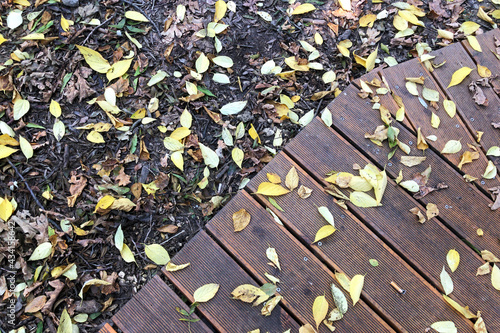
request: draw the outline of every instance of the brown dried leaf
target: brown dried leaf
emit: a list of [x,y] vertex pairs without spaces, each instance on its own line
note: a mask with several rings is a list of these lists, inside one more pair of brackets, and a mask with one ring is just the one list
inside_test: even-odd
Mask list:
[[286,176],[285,183],[286,186],[292,191],[296,188],[298,187],[299,179],[299,177],[296,169],[293,165],[292,167]]
[[302,199],[306,199],[306,198],[310,197],[311,193],[312,193],[312,189],[309,188],[304,186],[305,185],[301,185],[298,190],[298,194]]
[[426,221],[425,217],[418,207],[415,207],[409,210],[409,211],[415,215],[417,216],[419,222],[423,224],[423,223],[427,222]]
[[250,222],[251,218],[251,215],[244,209],[240,209],[240,210],[234,213],[233,216],[233,221],[234,231],[237,232],[241,231],[247,227]]

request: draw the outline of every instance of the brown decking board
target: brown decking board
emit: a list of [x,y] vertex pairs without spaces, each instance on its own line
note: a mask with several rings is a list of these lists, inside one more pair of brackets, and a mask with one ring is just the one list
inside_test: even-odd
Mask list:
[[[451,295],[455,296],[475,311],[485,309],[489,314],[484,313],[484,317],[497,318],[500,313],[500,298],[497,291],[492,287],[489,276],[475,276],[477,269],[483,262],[476,254],[436,219],[419,224],[416,218],[409,210],[414,207],[419,207],[421,211],[425,213],[425,209],[393,182],[389,180],[382,202],[384,206],[373,208],[359,208],[349,204],[349,208],[358,215],[395,249],[422,274],[428,278],[435,287],[441,289],[439,275],[443,266],[446,266],[446,254],[451,249],[456,249],[461,256],[460,266],[452,277],[455,284],[455,290]],[[346,141],[324,125],[319,119],[315,119],[291,142],[287,146],[285,150],[312,174],[319,179],[323,178],[331,170],[353,172],[352,167],[355,162],[362,167],[369,162]],[[427,195],[434,198],[444,194],[442,193]],[[490,222],[499,223],[491,217]],[[500,331],[500,323],[496,322],[497,327]],[[440,212],[446,209],[440,206]]]
[[[189,307],[168,287],[157,274],[112,318],[115,324],[125,333],[164,332],[187,332],[189,327],[187,322],[180,321],[179,319],[184,317],[175,310],[176,306],[189,312]],[[212,331],[201,320],[190,324],[190,328],[191,332],[207,333]],[[198,318],[194,313],[190,318]]]
[[186,297],[190,302],[194,301],[192,294],[200,287],[209,283],[216,283],[221,286],[214,298],[208,302],[200,304],[197,308],[204,317],[208,319],[219,332],[247,332],[259,328],[264,332],[283,332],[289,329],[297,332],[299,325],[283,308],[279,303],[269,317],[262,316],[260,310],[262,306],[254,307],[250,304],[231,299],[231,292],[240,285],[244,284],[261,285],[251,277],[213,240],[202,230],[171,260],[177,264],[190,263],[191,265],[182,270],[174,272],[163,271],[168,278]]
[[[268,212],[267,212],[244,191],[240,191],[207,225],[207,230],[222,243],[226,250],[237,258],[239,262],[256,276],[261,284],[270,282],[263,274],[267,273],[273,275],[281,280],[279,284],[283,298],[282,304],[304,323],[315,323],[311,311],[316,296],[326,295],[328,302],[333,305],[333,300],[330,289],[331,284],[335,284],[341,289],[332,272],[285,229],[276,223]],[[359,323],[363,323],[364,328],[373,332],[387,332],[390,328],[361,300],[355,307],[351,307],[342,320],[334,324],[341,331],[350,332],[359,328]],[[244,207],[252,217],[249,227],[240,232],[234,233],[232,214]],[[279,258],[281,270],[271,267],[266,256],[266,250],[269,246],[275,248]],[[320,326],[319,332],[330,332],[325,326]],[[352,303],[348,296],[348,301]]]
[[[343,319],[333,323],[339,332],[424,332],[435,321],[452,320],[461,332],[473,332],[472,323],[453,310],[443,299],[439,275],[446,262],[446,253],[455,248],[462,256],[457,271],[450,273],[455,289],[449,296],[474,312],[481,311],[489,332],[500,332],[500,294],[492,287],[490,275],[476,276],[477,268],[485,262],[467,243],[480,250],[487,249],[500,257],[500,210],[491,211],[488,206],[492,201],[486,188],[499,185],[498,179],[466,183],[456,166],[467,143],[474,143],[476,130],[484,131],[481,158],[463,167],[463,172],[476,176],[483,174],[486,163],[485,151],[491,146],[500,144],[500,130],[491,127],[491,121],[500,121],[499,99],[492,89],[483,87],[490,101],[490,107],[477,107],[468,92],[467,83],[478,77],[475,62],[486,66],[495,74],[499,72],[500,63],[490,51],[493,47],[493,35],[500,37],[498,29],[478,37],[484,53],[471,50],[467,43],[459,43],[435,52],[435,64],[448,59],[446,65],[430,73],[415,59],[390,68],[374,70],[360,79],[367,80],[384,76],[395,93],[401,97],[406,107],[406,116],[402,124],[394,120],[393,126],[400,130],[399,139],[411,147],[411,156],[427,156],[425,163],[409,168],[400,163],[401,149],[388,161],[389,145],[378,146],[363,137],[382,124],[378,110],[372,109],[372,103],[359,97],[357,88],[352,85],[345,89],[328,107],[333,116],[333,128],[329,128],[317,117],[261,171],[215,215],[206,228],[189,241],[172,260],[176,264],[191,263],[187,268],[174,272],[162,271],[187,301],[187,305],[157,275],[112,318],[123,332],[188,332],[188,324],[179,320],[182,316],[174,308],[179,307],[188,310],[196,289],[207,283],[218,283],[220,288],[212,300],[199,304],[193,317],[203,319],[191,325],[191,332],[247,332],[258,329],[271,333],[295,332],[306,323],[314,325],[312,306],[316,296],[326,295],[330,312],[334,305],[330,289],[331,283],[339,286],[333,274],[336,270],[352,277],[357,274],[366,274],[361,300],[353,308],[349,293],[344,291],[350,307]],[[339,207],[323,189],[325,174],[333,170],[358,174],[353,168],[354,162],[362,166],[371,163],[386,169],[389,180],[380,208],[360,208],[348,203],[348,211]],[[269,282],[264,272],[280,278],[278,293],[284,297],[269,317],[261,316],[261,308],[231,298],[231,291],[241,284],[262,285]],[[280,211],[263,196],[253,194],[268,172],[278,173],[283,183],[291,166],[297,167],[301,184],[314,190],[309,198],[301,199],[295,192],[274,198],[284,211]],[[405,181],[430,165],[432,169],[429,186],[444,182],[450,187],[417,200],[393,181],[402,169]],[[425,86],[440,91],[440,110],[425,109],[405,88],[405,77],[426,76]],[[325,205],[333,214],[337,231],[317,244],[311,244],[319,228],[327,224],[316,209]],[[440,211],[439,217],[420,224],[409,209],[417,206],[423,213],[427,203],[436,203]],[[242,232],[234,233],[232,214],[244,207],[252,216],[250,223]],[[452,73],[463,65],[475,69],[459,86],[446,89]],[[419,126],[425,136],[435,134],[439,139],[424,153],[416,148],[416,130]],[[442,156],[439,152],[447,140],[460,138],[464,148],[459,154]],[[451,120],[444,110],[441,103],[445,96],[457,103],[457,115]],[[265,252],[268,247],[276,248],[282,270],[270,266]],[[397,107],[391,94],[380,96],[380,102],[395,115]],[[439,129],[430,127],[430,110],[441,118]],[[389,284],[393,281],[407,291],[401,295]],[[284,224],[277,223],[266,209],[271,209]],[[476,236],[478,227],[484,230],[484,237]],[[380,263],[376,268],[368,260],[375,259]],[[329,332],[325,325],[320,325],[319,332]],[[101,332],[114,332],[108,324]]]
[[[284,179],[292,166],[296,166],[301,184],[314,190],[308,199],[300,199],[296,193],[275,198],[277,202],[284,212],[278,211],[266,198],[259,195],[262,201],[279,216],[285,225],[308,244],[313,242],[317,231],[327,223],[317,210],[317,206],[326,206],[333,214],[337,230],[333,235],[322,240],[320,246],[314,245],[310,246],[315,253],[337,271],[342,271],[351,277],[357,274],[366,274],[363,294],[367,301],[384,316],[388,316],[407,332],[423,332],[430,324],[443,318],[448,318],[460,326],[459,330],[464,332],[473,331],[468,322],[456,314],[441,298],[441,294],[419,275],[379,238],[349,211],[345,211],[334,203],[331,196],[323,192],[323,187],[314,180],[285,154],[280,154],[247,184],[250,191],[255,192],[260,183],[266,181],[266,172],[274,172]],[[393,281],[406,290],[406,294],[401,295],[389,284]],[[373,267],[368,261],[373,258],[379,262],[379,267]]]

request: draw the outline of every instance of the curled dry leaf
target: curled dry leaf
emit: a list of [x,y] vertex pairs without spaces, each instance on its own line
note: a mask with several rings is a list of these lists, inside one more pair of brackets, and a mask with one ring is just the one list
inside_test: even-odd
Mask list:
[[482,275],[486,275],[490,273],[491,271],[491,267],[489,263],[487,261],[486,263],[480,266],[477,270],[476,276]]
[[426,222],[426,218],[425,217],[418,207],[415,207],[409,210],[409,211],[415,215],[417,216],[419,223],[424,223]]
[[220,285],[213,283],[209,283],[211,284],[206,284],[196,290],[193,295],[194,301],[195,302],[199,303],[204,302],[206,302],[212,299],[216,294],[219,289]]
[[446,295],[443,295],[444,300],[452,307],[456,310],[466,318],[469,319],[473,319],[478,317],[473,313],[470,311],[468,306],[463,307],[458,303]]
[[175,264],[170,261],[169,261],[166,266],[165,269],[166,271],[173,272],[181,270],[189,266],[191,264],[189,263],[178,265]]
[[264,316],[270,316],[272,311],[281,300],[283,298],[281,295],[277,295],[266,303],[264,307],[262,308],[261,313]]
[[234,231],[237,232],[241,231],[247,227],[250,222],[251,218],[251,216],[245,209],[241,209],[233,214],[233,221]]
[[267,257],[271,262],[270,264],[275,267],[281,270],[281,269],[277,253],[275,248],[273,248],[269,247],[266,251],[266,255]]
[[234,289],[231,293],[231,296],[235,299],[248,303],[254,302],[253,305],[256,306],[266,301],[269,297],[263,290],[259,288],[249,284],[243,284]]
[[311,196],[313,190],[303,185],[301,185],[297,191],[299,196],[303,199],[305,199]]
[[428,203],[426,207],[427,211],[426,210],[427,219],[429,220],[434,217],[439,215],[439,209],[438,209],[436,204],[430,203]]
[[481,255],[483,259],[484,260],[488,262],[495,263],[496,263],[500,262],[500,259],[495,256],[494,254],[487,250],[483,250],[482,252],[481,250]]

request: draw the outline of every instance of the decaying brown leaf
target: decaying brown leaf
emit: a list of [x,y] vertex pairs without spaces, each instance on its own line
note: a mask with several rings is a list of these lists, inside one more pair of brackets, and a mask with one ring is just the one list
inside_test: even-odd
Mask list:
[[428,203],[426,207],[426,211],[427,219],[429,220],[439,215],[439,209],[438,209],[436,204],[430,203]]
[[251,218],[251,215],[243,208],[233,214],[233,221],[234,231],[237,232],[241,231],[247,227],[250,222]]
[[415,207],[409,210],[409,211],[415,215],[417,216],[419,222],[423,224],[424,223],[426,222],[426,218],[425,217],[418,207]]
[[303,199],[305,199],[311,196],[313,190],[301,184],[298,190],[298,195]]
[[231,292],[233,299],[237,299],[247,303],[251,303],[254,302],[252,306],[256,306],[267,300],[270,297],[263,290],[259,288],[249,284],[244,284],[239,286]]

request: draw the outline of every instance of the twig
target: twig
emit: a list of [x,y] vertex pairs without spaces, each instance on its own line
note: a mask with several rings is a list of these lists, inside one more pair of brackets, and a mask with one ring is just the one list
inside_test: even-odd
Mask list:
[[159,35],[161,36],[161,33],[158,27],[154,21],[143,11],[140,7],[133,3],[128,1],[129,0],[121,0],[125,3],[131,6],[144,15],[149,21],[153,26],[158,34]]
[[172,239],[184,233],[185,231],[186,230],[182,230],[182,231],[175,235],[160,243],[160,245],[162,245],[166,243]]
[[97,26],[92,30],[90,32],[85,39],[81,44],[84,45],[88,40],[93,33],[98,29],[107,23],[114,18],[114,15],[112,16],[99,25]]
[[[24,183],[30,193],[32,197],[35,201],[38,207],[43,211],[45,211],[45,209],[33,192],[31,188],[28,184],[26,180],[22,175],[17,168],[10,160],[11,159],[7,159],[7,160],[10,165],[15,171],[18,176]],[[60,231],[63,231],[59,224],[56,223],[56,222],[49,218],[47,218],[56,229]]]

